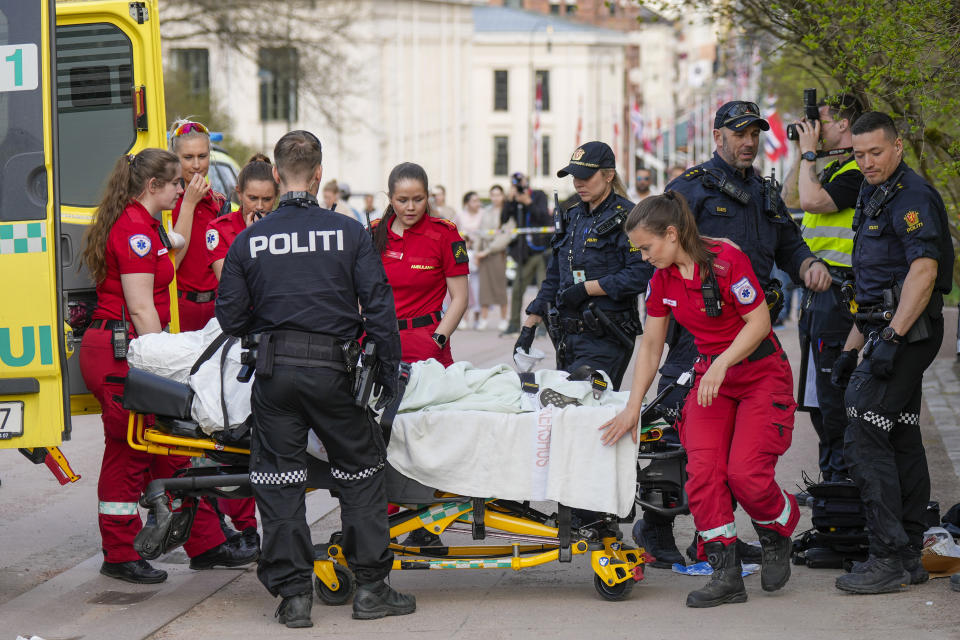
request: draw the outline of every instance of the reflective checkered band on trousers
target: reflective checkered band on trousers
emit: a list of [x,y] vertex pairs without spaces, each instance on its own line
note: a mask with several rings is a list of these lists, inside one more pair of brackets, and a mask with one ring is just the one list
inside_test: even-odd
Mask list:
[[0,226],[0,254],[20,254],[45,252],[47,248],[46,244],[45,227],[43,222],[34,222],[30,223],[20,223]]
[[[855,407],[847,407],[846,412],[848,419],[855,419],[859,417],[885,431],[890,431],[894,425],[893,421],[872,411],[865,411],[861,417]],[[898,415],[896,423],[919,426],[920,413],[910,413],[902,412]]]
[[427,524],[440,521],[457,514],[470,506],[460,502],[449,502],[432,508],[428,511],[420,515],[420,520]]
[[347,481],[353,481],[366,479],[371,477],[384,468],[385,464],[382,460],[377,466],[365,469],[353,474],[345,472],[341,470],[331,466],[331,474],[335,479]]
[[737,534],[735,521],[730,523],[711,529],[700,532],[700,536],[705,542],[719,537],[728,538],[735,538]]
[[300,469],[298,470],[288,471],[276,473],[272,472],[261,472],[251,471],[250,476],[250,480],[251,484],[266,485],[277,485],[305,483],[307,479],[307,469]]
[[125,502],[111,502],[99,501],[98,512],[103,515],[123,516],[136,515],[138,506],[136,502],[129,503]]
[[791,515],[792,507],[791,503],[786,493],[781,488],[781,492],[785,501],[785,505],[780,515],[773,520],[767,521],[754,520],[757,524],[764,525],[778,524],[785,527],[789,521]]

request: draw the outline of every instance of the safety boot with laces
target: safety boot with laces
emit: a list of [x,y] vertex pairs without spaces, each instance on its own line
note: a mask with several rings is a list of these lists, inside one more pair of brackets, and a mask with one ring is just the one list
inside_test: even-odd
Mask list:
[[685,605],[692,608],[706,608],[728,603],[739,603],[746,602],[747,595],[742,577],[740,562],[735,544],[725,545],[721,542],[717,541],[704,544],[704,551],[713,570],[710,580],[704,587],[689,593]]
[[754,527],[758,534],[762,549],[761,584],[763,591],[776,591],[783,587],[789,579],[791,574],[791,561],[792,541],[789,536],[783,536],[771,529],[762,526],[754,522]]
[[310,616],[313,596],[311,592],[307,592],[291,596],[287,596],[283,598],[275,614],[281,624],[285,624],[289,628],[309,628],[314,626]]
[[354,596],[352,618],[366,620],[381,618],[387,616],[405,615],[413,613],[416,609],[416,601],[414,596],[400,593],[393,589],[385,581],[381,580],[376,582],[359,585]]
[[856,594],[877,594],[897,592],[906,590],[911,578],[909,573],[904,569],[902,561],[899,556],[880,557],[871,556],[865,563],[858,563],[855,567],[856,571],[838,577],[835,584],[838,589]]
[[650,563],[651,567],[670,569],[675,564],[685,565],[684,559],[676,545],[672,524],[656,524],[649,522],[645,519],[640,519],[633,526],[633,538],[638,547],[642,547],[645,551],[654,557],[654,561]]

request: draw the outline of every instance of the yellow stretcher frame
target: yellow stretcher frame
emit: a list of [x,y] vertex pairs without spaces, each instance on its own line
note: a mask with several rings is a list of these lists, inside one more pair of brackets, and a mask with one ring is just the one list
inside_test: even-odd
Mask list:
[[[458,570],[509,569],[516,571],[561,560],[559,528],[506,513],[491,499],[485,501],[484,525],[487,530],[523,537],[524,543],[460,546],[423,548],[391,543],[389,548],[395,553],[392,570]],[[647,560],[646,550],[627,547],[614,537],[604,537],[599,542],[589,543],[586,539],[572,540],[570,546],[570,557],[589,554],[596,588],[606,600],[622,600],[643,577],[643,565]],[[129,412],[127,439],[133,449],[157,455],[175,455],[204,458],[209,450],[248,455],[250,450],[222,445],[210,439],[199,439],[167,434],[145,426],[143,414]],[[417,529],[424,529],[438,535],[448,530],[464,532],[451,526],[472,524],[473,501],[459,496],[448,496],[422,510],[425,505],[415,505],[421,514],[390,527],[390,539],[396,539]],[[315,583],[320,600],[328,604],[344,604],[356,586],[340,545],[333,543],[326,546],[326,557],[314,561]],[[648,439],[656,439],[658,434],[648,433]],[[544,542],[529,542],[540,538]]]

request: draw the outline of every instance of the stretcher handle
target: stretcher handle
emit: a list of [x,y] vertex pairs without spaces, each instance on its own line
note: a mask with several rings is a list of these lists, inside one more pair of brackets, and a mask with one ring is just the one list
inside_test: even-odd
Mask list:
[[[660,404],[666,396],[670,394],[677,386],[692,387],[695,376],[695,370],[692,368],[683,373],[675,380],[669,384],[649,403],[643,406],[641,410],[641,424],[645,425],[644,420],[656,406]],[[651,420],[660,416],[650,415]]]

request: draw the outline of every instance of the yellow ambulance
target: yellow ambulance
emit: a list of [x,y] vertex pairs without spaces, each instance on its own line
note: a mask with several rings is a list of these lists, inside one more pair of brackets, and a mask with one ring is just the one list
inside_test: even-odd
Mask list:
[[163,86],[157,0],[33,0],[0,5],[0,449],[19,449],[36,463],[46,462],[62,482],[77,479],[56,447],[71,436],[70,413],[97,413],[100,407],[85,388],[74,352],[96,304],[94,286],[80,259],[84,233],[116,157],[145,148],[166,146]]

